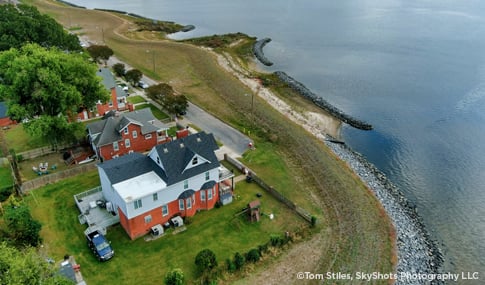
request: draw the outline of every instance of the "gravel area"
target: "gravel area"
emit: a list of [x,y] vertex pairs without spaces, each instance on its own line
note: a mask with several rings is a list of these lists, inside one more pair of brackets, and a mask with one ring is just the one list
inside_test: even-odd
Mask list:
[[427,280],[433,278],[419,278],[419,276],[430,276],[430,274],[439,274],[443,260],[441,252],[433,240],[432,241],[414,207],[411,206],[396,187],[386,178],[387,177],[361,155],[353,151],[344,144],[336,143],[326,140],[326,143],[335,154],[349,165],[349,166],[374,193],[385,209],[392,221],[396,229],[397,239],[398,260],[397,269],[397,279],[395,284],[445,284],[440,280]]

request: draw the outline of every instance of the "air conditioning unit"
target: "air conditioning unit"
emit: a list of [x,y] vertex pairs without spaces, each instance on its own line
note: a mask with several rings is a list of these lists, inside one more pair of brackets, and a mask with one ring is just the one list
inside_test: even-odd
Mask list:
[[156,225],[152,227],[151,228],[151,232],[153,236],[158,236],[163,234],[164,232],[164,231],[163,227],[159,224]]

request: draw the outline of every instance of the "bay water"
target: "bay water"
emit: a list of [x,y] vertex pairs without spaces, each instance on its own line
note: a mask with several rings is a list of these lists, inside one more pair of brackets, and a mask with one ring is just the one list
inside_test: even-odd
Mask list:
[[[446,260],[444,270],[456,273],[477,271],[485,281],[485,2],[476,0],[460,1],[438,0],[346,0],[342,1],[242,0],[208,0],[204,1],[174,0],[73,0],[72,3],[90,8],[115,9],[134,13],[150,18],[195,25],[196,29],[187,33],[172,35],[177,39],[207,35],[240,32],[260,38],[268,37],[273,40],[264,49],[265,56],[275,64],[271,68],[260,66],[267,71],[282,70],[348,114],[371,123],[375,128],[371,131],[360,131],[344,125],[341,135],[352,148],[361,153],[387,175],[416,207],[432,237],[437,240]],[[465,284],[481,284],[480,281],[462,281]]]

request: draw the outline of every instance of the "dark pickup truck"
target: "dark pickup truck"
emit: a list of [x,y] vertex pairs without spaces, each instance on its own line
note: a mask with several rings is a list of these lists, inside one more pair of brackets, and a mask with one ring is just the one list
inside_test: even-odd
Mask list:
[[112,249],[110,244],[106,239],[99,231],[96,230],[86,235],[87,242],[89,247],[100,261],[106,261],[110,259],[114,256],[114,250]]

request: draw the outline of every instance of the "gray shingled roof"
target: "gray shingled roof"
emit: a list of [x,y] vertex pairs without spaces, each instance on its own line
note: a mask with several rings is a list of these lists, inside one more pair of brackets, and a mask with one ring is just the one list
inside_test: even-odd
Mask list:
[[102,83],[105,87],[108,90],[112,90],[110,89],[116,87],[116,84],[114,76],[108,68],[100,68],[97,73],[97,77],[98,76],[102,78]]
[[8,108],[6,102],[0,102],[0,118],[4,118],[9,116],[7,114]]
[[[155,148],[162,163],[165,167],[165,173],[167,177],[166,183],[169,185],[176,183],[219,166],[219,162],[214,152],[218,147],[212,134],[206,134],[205,131],[190,135],[190,136],[157,146]],[[195,154],[196,154],[206,159],[211,163],[206,163],[187,170],[183,171]]]
[[[158,154],[165,169],[165,171],[149,157],[138,153],[134,153],[130,154],[98,164],[98,167],[104,169],[112,184],[118,183],[135,177],[153,171],[168,185],[174,184],[189,178],[203,173],[220,165],[218,160],[214,152],[218,147],[212,134],[206,134],[204,131],[196,134],[161,145],[155,147]],[[183,171],[186,165],[185,159],[188,152],[200,155],[209,161],[209,163],[204,163],[187,170]],[[185,147],[179,147],[182,142]]]
[[118,116],[112,116],[100,121],[94,122],[87,125],[89,132],[93,138],[93,143],[97,146],[112,144],[113,142],[121,140],[121,135],[120,131],[129,124],[133,123],[141,126],[141,131],[142,135],[154,132],[160,130],[165,130],[169,128],[156,119],[149,108],[146,108],[127,113],[123,113]]

